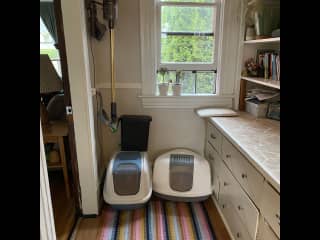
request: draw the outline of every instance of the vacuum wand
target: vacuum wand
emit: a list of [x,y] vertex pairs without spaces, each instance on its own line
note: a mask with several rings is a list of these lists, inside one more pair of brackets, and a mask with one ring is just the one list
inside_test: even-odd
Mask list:
[[115,23],[118,13],[117,5],[118,1],[116,0],[103,0],[103,17],[108,21],[108,25],[110,34],[110,40],[111,70],[111,121],[110,125],[113,132],[117,130],[117,113],[115,97],[115,74],[114,53],[114,45],[115,41],[114,32]]
[[116,122],[117,120],[117,115],[115,97],[115,74],[114,55],[114,30],[112,27],[110,30],[110,41],[111,59],[111,98],[111,119],[112,123]]

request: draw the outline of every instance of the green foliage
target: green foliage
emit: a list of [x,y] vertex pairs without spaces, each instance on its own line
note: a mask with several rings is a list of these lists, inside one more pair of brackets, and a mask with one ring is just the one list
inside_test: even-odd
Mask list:
[[40,54],[45,54],[49,55],[49,58],[52,59],[58,59],[59,57],[59,55],[57,49],[40,49]]
[[[162,34],[161,39],[161,63],[212,63],[214,54],[214,36],[180,35],[172,35]],[[161,30],[163,32],[170,32],[203,33],[211,33],[213,28],[213,24],[214,10],[209,7],[191,7],[165,6],[162,7]],[[199,93],[215,93],[215,74],[211,72],[192,73],[191,71],[183,71],[184,76],[180,78],[180,83],[182,83],[182,93],[186,94]],[[168,81],[176,78],[176,71],[170,71]],[[192,2],[212,2],[212,0],[196,0]],[[181,0],[178,2],[186,2],[186,0]]]
[[162,83],[165,83],[165,75],[168,74],[168,69],[164,67],[160,68],[157,72],[161,75],[162,79]]

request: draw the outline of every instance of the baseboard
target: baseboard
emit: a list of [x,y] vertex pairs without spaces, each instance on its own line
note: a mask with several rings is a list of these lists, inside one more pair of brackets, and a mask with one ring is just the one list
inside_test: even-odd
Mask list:
[[230,228],[227,221],[226,220],[218,203],[213,194],[211,197],[211,198],[213,201],[215,205],[222,220],[227,230],[229,235],[232,239],[233,240],[235,240]]

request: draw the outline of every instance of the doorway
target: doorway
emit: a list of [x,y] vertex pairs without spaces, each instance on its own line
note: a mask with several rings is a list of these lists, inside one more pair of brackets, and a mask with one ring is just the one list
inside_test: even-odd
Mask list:
[[81,214],[81,199],[75,140],[71,100],[69,83],[67,61],[61,7],[61,0],[40,2],[40,110],[47,165],[55,228],[57,239],[68,239],[72,231],[77,220]]

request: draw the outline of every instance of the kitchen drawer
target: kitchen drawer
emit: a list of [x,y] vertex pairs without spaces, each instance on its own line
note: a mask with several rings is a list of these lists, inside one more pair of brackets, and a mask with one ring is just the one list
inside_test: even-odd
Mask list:
[[219,155],[216,151],[207,140],[206,147],[206,157],[210,164],[211,170],[211,181],[213,188],[213,193],[216,199],[218,200],[219,198],[219,191],[220,187],[219,174],[220,165],[222,161]]
[[232,204],[234,208],[241,220],[243,225],[248,233],[252,239],[255,239],[257,234],[259,215],[259,211],[243,190],[240,185],[231,173],[229,169],[226,167],[224,163],[221,163],[219,176],[220,184],[219,200],[221,200],[221,207],[224,208],[223,204],[230,203]]
[[224,137],[223,136],[222,143],[222,158],[223,160],[230,169],[232,169],[232,158],[233,158],[235,154],[234,153],[234,149],[232,144]]
[[223,205],[222,212],[226,220],[234,239],[239,240],[252,240],[251,236],[250,236],[242,222],[240,218],[237,214],[237,212],[233,205],[232,204],[228,202],[224,202]]
[[263,186],[264,177],[260,174],[238,150],[223,136],[222,147],[223,159],[231,170],[233,174],[240,184],[248,194],[257,206],[260,207],[260,204]]
[[262,214],[265,218],[278,237],[280,237],[280,194],[275,190],[265,181],[264,184],[263,190],[263,194],[261,206],[261,210]]
[[279,239],[276,235],[272,230],[269,225],[265,222],[263,218],[260,218],[259,228],[259,232],[257,238],[257,240],[279,240]]
[[256,239],[257,232],[258,228],[259,218],[259,212],[258,210],[251,200],[247,195],[242,189],[238,182],[237,184],[236,182],[234,193],[232,199],[232,203],[246,228],[252,239]]
[[231,203],[233,202],[234,194],[238,191],[236,190],[237,186],[236,181],[230,172],[227,168],[224,163],[221,163],[221,165],[219,171],[220,190],[219,195],[219,201],[221,200],[222,204],[223,202],[227,202]]
[[209,122],[208,121],[207,128],[207,134],[206,132],[207,139],[219,154],[221,154],[221,153],[222,135],[218,129]]

